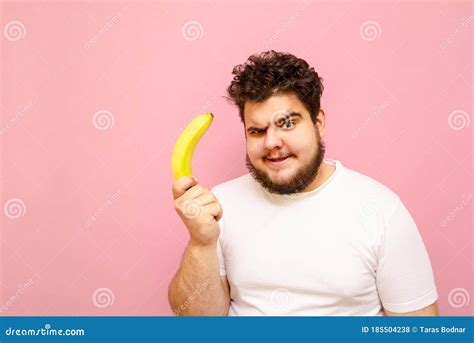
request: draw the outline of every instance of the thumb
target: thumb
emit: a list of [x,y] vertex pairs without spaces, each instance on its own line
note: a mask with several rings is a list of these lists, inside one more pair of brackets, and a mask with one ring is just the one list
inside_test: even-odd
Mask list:
[[173,184],[172,190],[174,199],[176,199],[183,195],[186,191],[197,184],[198,182],[197,178],[196,178],[192,176],[184,176],[175,181]]

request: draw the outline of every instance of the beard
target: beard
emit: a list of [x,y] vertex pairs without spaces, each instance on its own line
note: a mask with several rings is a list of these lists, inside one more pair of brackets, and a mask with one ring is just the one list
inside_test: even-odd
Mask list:
[[325,146],[318,132],[317,133],[318,144],[309,163],[301,167],[291,179],[283,183],[276,183],[272,181],[266,172],[255,167],[250,160],[248,154],[246,154],[246,165],[253,178],[262,186],[270,192],[283,195],[284,194],[292,194],[302,192],[316,177],[324,158],[325,150]]

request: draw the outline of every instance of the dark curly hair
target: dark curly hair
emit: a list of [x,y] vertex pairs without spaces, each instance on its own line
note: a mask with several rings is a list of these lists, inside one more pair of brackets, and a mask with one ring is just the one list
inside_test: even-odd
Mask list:
[[293,92],[304,105],[309,112],[313,123],[316,123],[316,119],[320,109],[320,99],[324,88],[322,83],[322,79],[314,69],[306,61],[291,54],[271,50],[257,54],[251,55],[244,64],[236,65],[231,73],[235,76],[227,90],[229,99],[238,107],[241,120],[244,124],[244,106],[246,101],[255,102],[265,101],[273,95]]

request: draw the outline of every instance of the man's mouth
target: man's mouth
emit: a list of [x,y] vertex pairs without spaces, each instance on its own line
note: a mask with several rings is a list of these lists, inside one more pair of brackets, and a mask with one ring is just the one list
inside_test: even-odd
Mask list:
[[273,166],[278,166],[286,162],[291,156],[289,155],[281,157],[266,157],[265,160],[266,163]]

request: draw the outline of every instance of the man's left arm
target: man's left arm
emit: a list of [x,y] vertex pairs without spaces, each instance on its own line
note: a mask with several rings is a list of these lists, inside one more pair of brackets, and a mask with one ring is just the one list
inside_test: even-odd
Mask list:
[[412,217],[399,198],[395,209],[387,219],[384,234],[380,237],[379,246],[377,253],[378,261],[376,273],[377,290],[386,316],[426,316],[439,315],[437,305],[438,296],[434,280],[434,276],[428,254],[422,238]]
[[385,309],[384,310],[385,315],[388,316],[439,316],[439,311],[438,307],[437,302],[434,302],[434,303],[424,308],[414,311],[410,312],[398,313],[389,311]]

